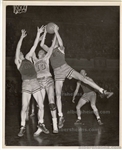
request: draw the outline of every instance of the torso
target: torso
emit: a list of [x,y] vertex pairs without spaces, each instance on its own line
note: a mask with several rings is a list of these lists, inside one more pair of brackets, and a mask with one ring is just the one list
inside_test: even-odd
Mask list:
[[21,62],[21,64],[19,68],[19,70],[22,76],[22,80],[28,80],[32,79],[37,78],[37,74],[34,67],[33,62],[32,64],[29,60],[25,59]]
[[37,73],[37,78],[45,77],[52,76],[50,72],[49,65],[49,59],[40,59],[36,61],[35,64],[35,69]]
[[54,49],[52,54],[50,58],[51,64],[53,69],[57,68],[65,64],[66,63],[65,60],[65,55],[62,51],[61,53],[61,49],[60,51],[58,47]]
[[95,91],[93,89],[93,88],[86,84],[80,81],[77,82],[79,82],[84,93],[87,93]]

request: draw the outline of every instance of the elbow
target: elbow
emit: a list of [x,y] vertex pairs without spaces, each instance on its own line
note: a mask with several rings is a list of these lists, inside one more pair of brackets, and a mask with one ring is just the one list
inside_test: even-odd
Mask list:
[[40,45],[43,49],[44,44],[42,43],[40,43]]

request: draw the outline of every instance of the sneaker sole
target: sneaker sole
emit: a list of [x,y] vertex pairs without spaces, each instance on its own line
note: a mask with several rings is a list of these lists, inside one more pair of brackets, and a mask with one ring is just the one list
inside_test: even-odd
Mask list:
[[100,124],[98,123],[101,127],[103,124],[103,123]]
[[58,132],[58,130],[53,131],[54,134],[57,134]]
[[47,131],[43,130],[40,126],[36,126],[42,130],[42,132],[43,132],[47,134],[49,134],[49,131],[45,132]]
[[64,125],[65,120],[63,120],[63,122],[62,126],[58,126],[60,130]]
[[25,134],[21,135],[18,134],[18,137],[23,137],[24,135]]
[[109,98],[115,93],[112,92],[106,97]]

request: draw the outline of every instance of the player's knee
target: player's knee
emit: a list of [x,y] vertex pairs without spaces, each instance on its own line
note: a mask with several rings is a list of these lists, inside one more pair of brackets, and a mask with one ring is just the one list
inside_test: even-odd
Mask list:
[[51,103],[50,102],[49,107],[51,111],[55,111],[56,109],[56,107],[55,103]]
[[80,110],[80,106],[78,104],[76,107],[77,110]]
[[98,110],[95,105],[91,104],[91,106],[93,110],[94,111],[98,111]]
[[61,93],[56,93],[57,100],[61,98]]
[[38,104],[39,109],[43,109],[44,107],[44,105],[42,104]]
[[50,95],[49,98],[49,103],[54,103],[54,96]]

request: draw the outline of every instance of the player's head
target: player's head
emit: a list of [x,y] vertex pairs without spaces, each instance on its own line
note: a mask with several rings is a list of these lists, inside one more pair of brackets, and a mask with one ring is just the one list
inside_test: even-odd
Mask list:
[[39,50],[38,54],[38,58],[43,58],[45,55],[46,54],[44,50],[42,49],[40,50]]
[[22,61],[24,58],[24,56],[22,52],[20,52],[19,57]]
[[84,76],[88,75],[87,74],[85,70],[81,70],[80,73],[81,74]]

